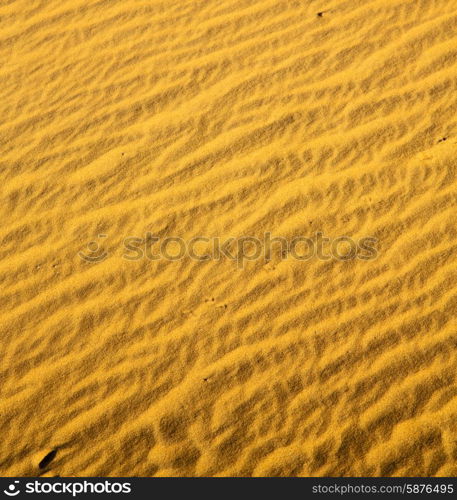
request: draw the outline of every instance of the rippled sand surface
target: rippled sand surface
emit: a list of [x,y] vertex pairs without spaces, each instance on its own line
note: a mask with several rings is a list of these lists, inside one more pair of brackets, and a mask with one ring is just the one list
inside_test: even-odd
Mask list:
[[[0,314],[1,344],[0,471],[2,475],[351,476],[457,475],[457,158],[457,0],[121,0],[1,0],[0,5],[0,214]],[[377,238],[377,259],[298,260],[273,252],[271,261],[250,260],[242,267],[229,259],[129,260],[123,257],[123,239],[151,234],[166,238],[262,236],[267,231],[278,237],[310,236],[318,231],[329,237]],[[93,263],[80,258],[89,248]]]

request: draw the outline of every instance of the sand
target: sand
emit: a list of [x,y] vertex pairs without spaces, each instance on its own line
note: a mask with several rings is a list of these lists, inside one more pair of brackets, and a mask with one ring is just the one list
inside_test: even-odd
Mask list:
[[[148,0],[5,0],[0,3],[0,152],[1,214],[0,245],[1,411],[0,473],[5,476],[232,476],[441,476],[457,474],[457,387],[456,383],[457,241],[457,0]],[[319,232],[331,238],[376,238],[376,259],[294,259],[275,249],[270,260],[184,259],[124,258],[124,238],[145,238],[148,232],[161,238],[215,238],[312,236]]]

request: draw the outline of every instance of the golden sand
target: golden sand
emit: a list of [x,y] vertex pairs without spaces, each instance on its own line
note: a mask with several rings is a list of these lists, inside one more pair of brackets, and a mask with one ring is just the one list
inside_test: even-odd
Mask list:
[[[0,2],[0,171],[2,219],[0,257],[1,364],[0,469],[1,475],[344,476],[457,475],[457,282],[457,0],[59,0],[4,0]],[[316,230],[330,237],[377,238],[379,254],[375,260],[297,260],[274,254],[270,263],[261,258],[241,266],[229,259],[129,260],[122,257],[123,239],[153,234],[190,240],[194,236],[216,237],[312,235]],[[107,257],[91,263],[78,256],[94,240]]]

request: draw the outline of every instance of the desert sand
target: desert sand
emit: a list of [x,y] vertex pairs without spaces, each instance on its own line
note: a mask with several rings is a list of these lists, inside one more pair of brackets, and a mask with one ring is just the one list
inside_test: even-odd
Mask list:
[[[63,0],[5,0],[0,3],[0,172],[2,225],[0,231],[0,394],[0,474],[6,476],[360,476],[457,476],[457,160],[457,0]],[[126,259],[123,252],[124,238],[151,235],[189,240],[197,236],[213,238],[311,235],[318,231],[329,237],[376,238],[377,259],[285,259],[275,250],[270,261],[249,259],[242,267],[229,259]]]

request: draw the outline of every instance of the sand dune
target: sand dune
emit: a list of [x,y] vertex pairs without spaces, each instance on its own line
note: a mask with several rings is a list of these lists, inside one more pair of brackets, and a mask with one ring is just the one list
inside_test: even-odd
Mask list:
[[[0,91],[2,106],[0,132],[1,227],[0,232],[1,423],[0,470],[1,475],[288,476],[455,476],[457,472],[457,224],[457,0],[189,0],[171,1],[97,0],[5,0],[0,3]],[[271,261],[259,258],[240,265],[229,259],[124,259],[125,237],[145,238],[148,232],[161,238],[262,237],[266,233],[290,239],[322,233],[330,238],[377,239],[377,259],[296,260],[274,250]],[[81,252],[97,258],[92,263],[79,257]]]

